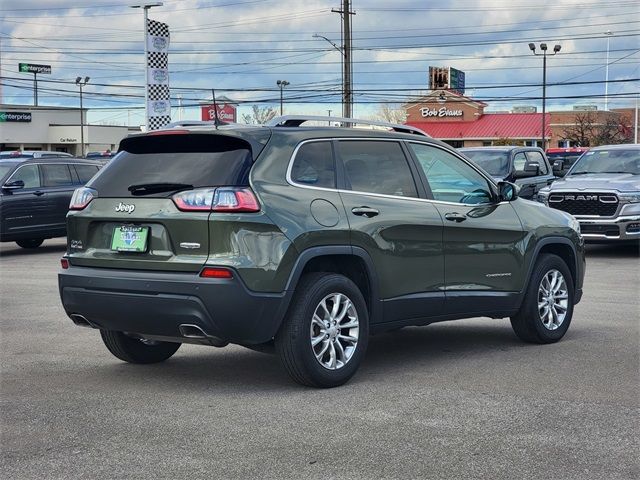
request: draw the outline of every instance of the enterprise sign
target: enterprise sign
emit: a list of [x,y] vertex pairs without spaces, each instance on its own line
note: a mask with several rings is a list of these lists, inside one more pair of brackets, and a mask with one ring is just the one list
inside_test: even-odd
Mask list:
[[23,73],[46,74],[51,74],[51,66],[49,65],[34,64],[24,63],[19,63],[19,72]]
[[463,117],[463,110],[452,110],[445,108],[447,107],[442,107],[438,109],[431,109],[427,107],[420,109],[422,117]]
[[0,122],[32,122],[32,114],[29,112],[0,112]]

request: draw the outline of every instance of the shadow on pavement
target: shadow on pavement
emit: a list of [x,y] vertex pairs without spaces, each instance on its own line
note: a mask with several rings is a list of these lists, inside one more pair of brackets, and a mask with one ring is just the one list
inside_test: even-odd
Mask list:
[[[291,381],[275,355],[264,354],[241,348],[214,349],[208,346],[197,350],[191,348],[187,355],[180,351],[164,364],[152,365],[133,365],[121,363],[113,363],[91,367],[91,375],[101,377],[101,383],[122,382],[140,384],[146,383],[179,385],[179,389],[206,390],[217,387],[226,390],[241,390],[247,393],[254,391],[298,391],[301,387]],[[408,365],[423,365],[427,368],[433,368],[465,358],[491,355],[498,351],[508,351],[529,346],[517,340],[511,329],[508,320],[496,320],[478,319],[479,325],[435,325],[424,327],[412,327],[371,337],[367,355],[360,368],[360,372],[350,381],[356,384],[367,379],[367,374],[382,375],[392,375],[406,370]],[[492,324],[480,324],[484,321]]]
[[28,256],[41,255],[58,252],[66,252],[66,243],[52,243],[48,245],[46,241],[42,246],[32,249],[25,249],[20,247],[14,243],[8,243],[0,245],[0,257],[7,257]]
[[635,243],[611,244],[587,244],[586,251],[587,258],[591,257],[606,258],[640,258],[640,242]]

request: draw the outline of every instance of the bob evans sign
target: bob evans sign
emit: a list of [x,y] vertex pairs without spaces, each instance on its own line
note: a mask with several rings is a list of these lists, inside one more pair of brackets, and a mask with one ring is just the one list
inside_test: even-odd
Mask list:
[[426,107],[420,109],[422,117],[428,118],[429,117],[463,117],[463,110],[452,110],[445,108],[447,107],[442,107],[438,109],[433,109]]
[[[219,121],[235,123],[236,121],[236,108],[230,104],[226,104],[222,105],[218,104],[217,107],[218,117]],[[207,105],[202,107],[201,108],[201,117],[203,121],[215,121],[215,107],[212,105]]]

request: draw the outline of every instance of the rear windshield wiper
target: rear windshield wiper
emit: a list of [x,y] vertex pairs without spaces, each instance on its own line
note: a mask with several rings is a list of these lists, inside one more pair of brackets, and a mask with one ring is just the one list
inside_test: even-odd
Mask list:
[[135,184],[128,187],[128,191],[130,191],[132,195],[138,196],[164,192],[169,192],[193,189],[193,185],[181,183],[150,183],[146,184]]

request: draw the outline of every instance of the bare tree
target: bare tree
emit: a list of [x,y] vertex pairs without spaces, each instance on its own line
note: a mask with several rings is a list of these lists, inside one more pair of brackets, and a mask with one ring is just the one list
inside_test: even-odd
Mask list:
[[592,112],[584,112],[575,114],[575,120],[574,124],[564,129],[563,134],[565,139],[570,141],[572,145],[588,147],[611,144],[631,143],[632,131],[629,127],[630,120],[616,113],[607,114],[599,123],[596,117]]
[[245,124],[264,124],[275,117],[277,114],[276,110],[272,107],[267,106],[261,107],[256,105],[252,105],[252,114],[243,114],[242,118]]
[[398,124],[403,124],[406,119],[406,112],[400,104],[396,104],[382,103],[374,115],[375,119],[391,123]]

